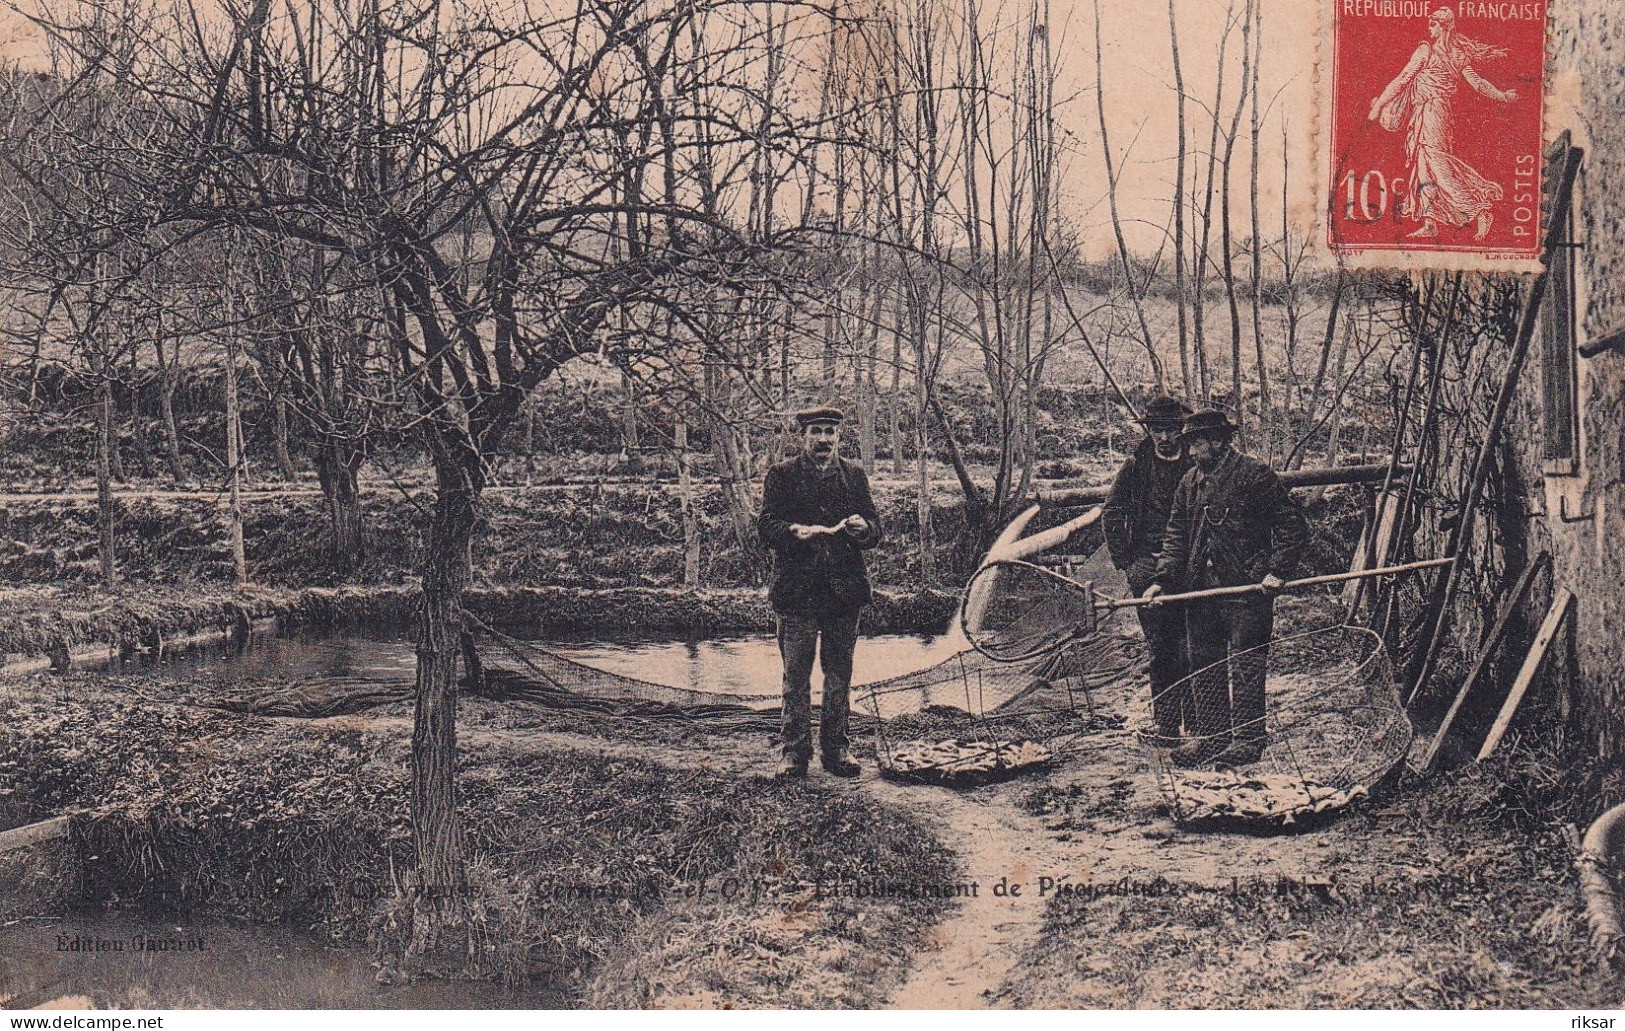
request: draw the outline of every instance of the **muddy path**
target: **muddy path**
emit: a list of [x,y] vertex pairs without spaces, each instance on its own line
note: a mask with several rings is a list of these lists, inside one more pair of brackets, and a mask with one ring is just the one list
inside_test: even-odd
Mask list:
[[[1129,730],[1113,730],[1087,740],[1048,774],[964,792],[894,784],[865,775],[862,790],[938,829],[946,844],[960,854],[965,876],[980,888],[940,925],[908,980],[888,1000],[892,1008],[973,1009],[999,1005],[999,993],[1042,932],[1048,902],[1059,894],[1082,887],[1095,892],[1152,894],[1169,885],[1217,888],[1235,884],[1292,882],[1315,884],[1383,876],[1426,876],[1428,845],[1411,835],[1401,849],[1394,835],[1360,834],[1351,823],[1334,821],[1295,833],[1256,834],[1188,831],[1172,821],[1145,756]],[[1132,727],[1136,683],[1131,679],[1097,700],[1109,712],[1129,713]]]
[[1037,821],[994,797],[963,794],[948,789],[899,785],[876,778],[865,783],[862,788],[882,802],[913,815],[937,829],[945,842],[960,854],[964,878],[972,882],[977,891],[935,929],[910,977],[886,1001],[890,1009],[983,1009],[1009,969],[1036,940],[1043,908],[1025,896],[1010,896],[1003,888],[1008,882],[1031,884],[1065,858]]

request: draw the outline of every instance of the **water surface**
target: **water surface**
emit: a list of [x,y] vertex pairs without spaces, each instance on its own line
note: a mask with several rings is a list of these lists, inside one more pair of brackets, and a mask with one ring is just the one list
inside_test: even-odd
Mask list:
[[[574,661],[621,676],[679,690],[737,697],[746,702],[779,697],[781,669],[776,640],[768,635],[695,641],[647,640],[592,641],[532,639],[535,643]],[[222,684],[336,677],[412,681],[416,662],[414,647],[404,636],[342,635],[269,637],[257,638],[241,651],[202,650],[166,660],[166,668],[184,670]],[[959,634],[941,635],[880,635],[860,639],[856,652],[854,684],[871,683],[929,668],[967,647]],[[815,666],[812,680],[816,697],[823,675]],[[508,630],[513,636],[524,639],[524,631]]]

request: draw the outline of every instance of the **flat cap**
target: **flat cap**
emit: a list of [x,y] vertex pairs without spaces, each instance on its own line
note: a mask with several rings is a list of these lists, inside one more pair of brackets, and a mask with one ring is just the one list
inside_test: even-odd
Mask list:
[[794,419],[798,428],[804,428],[811,425],[832,423],[837,424],[844,422],[845,417],[843,412],[837,408],[829,406],[821,406],[799,410],[794,415]]

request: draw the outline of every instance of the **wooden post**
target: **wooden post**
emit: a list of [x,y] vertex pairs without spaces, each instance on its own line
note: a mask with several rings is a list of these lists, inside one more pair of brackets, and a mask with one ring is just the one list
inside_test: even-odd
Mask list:
[[[224,380],[226,437],[226,462],[228,469],[228,530],[234,581],[238,586],[247,582],[241,494],[242,465],[241,430],[236,363],[236,325],[227,328]],[[236,318],[228,300],[228,318]]]
[[1508,728],[1518,707],[1539,670],[1547,653],[1575,599],[1573,593],[1566,588],[1560,588],[1543,622],[1515,680],[1509,695],[1477,756],[1480,763],[1491,755]]
[[1576,147],[1566,151],[1541,252],[1548,266],[1535,276],[1522,311],[1503,379],[1484,438],[1479,444],[1465,493],[1461,499],[1461,514],[1448,551],[1456,559],[1428,602],[1426,634],[1428,643],[1414,669],[1410,692],[1404,702],[1408,706],[1420,695],[1432,673],[1449,625],[1449,612],[1459,589],[1465,551],[1477,514],[1478,502],[1487,482],[1498,444],[1534,334],[1541,303],[1549,282],[1550,257],[1563,239],[1572,200],[1573,188],[1583,151]]
[[[1363,531],[1350,567],[1350,572],[1358,572],[1383,565],[1380,558],[1389,554],[1392,539],[1396,530],[1399,495],[1391,491],[1378,494],[1371,517]],[[1367,582],[1364,578],[1351,580],[1342,593],[1341,600],[1349,619],[1353,618],[1365,596]]]
[[684,540],[683,586],[698,587],[701,575],[701,546],[699,520],[693,493],[691,462],[689,446],[689,429],[684,415],[679,412],[676,416],[675,435],[679,480],[679,494]]
[[1527,566],[1512,591],[1504,601],[1496,621],[1484,642],[1474,665],[1455,697],[1420,764],[1420,769],[1424,772],[1431,768],[1455,719],[1483,673],[1488,669],[1514,614],[1521,606],[1536,576],[1550,561],[1550,554],[1542,551],[1533,563]]

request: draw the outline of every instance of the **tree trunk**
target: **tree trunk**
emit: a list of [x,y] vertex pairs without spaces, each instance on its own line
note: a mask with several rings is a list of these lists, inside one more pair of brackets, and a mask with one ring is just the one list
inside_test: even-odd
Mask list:
[[1176,96],[1176,166],[1173,196],[1173,220],[1174,282],[1178,338],[1182,383],[1187,399],[1196,394],[1196,382],[1191,364],[1185,271],[1185,201],[1187,154],[1186,98],[1179,44],[1175,0],[1167,0],[1173,73]]
[[471,539],[480,487],[478,470],[457,469],[449,458],[437,459],[438,488],[428,536],[418,622],[416,700],[412,741],[410,809],[416,865],[408,887],[412,915],[406,958],[415,961],[456,942],[448,933],[466,925],[467,880],[461,826],[457,811],[456,756],[457,671],[463,624],[462,597],[471,577]]
[[114,372],[110,361],[106,364],[102,397],[103,413],[106,424],[104,428],[104,439],[111,480],[120,483],[126,483],[128,478],[118,441],[116,397],[114,385]]
[[153,477],[153,461],[148,439],[142,428],[142,385],[137,356],[132,347],[127,374],[131,394],[130,417],[132,432],[132,441],[135,452],[136,463],[141,477],[145,479]]
[[1206,149],[1207,163],[1203,198],[1200,208],[1201,232],[1193,245],[1191,294],[1193,338],[1192,345],[1198,392],[1201,399],[1210,400],[1214,387],[1206,347],[1205,302],[1206,281],[1210,268],[1215,182],[1219,161],[1220,113],[1224,98],[1224,81],[1228,48],[1232,22],[1228,21],[1219,45],[1214,99],[1210,107],[1210,138]]
[[365,546],[358,480],[360,456],[333,446],[321,446],[316,452],[316,467],[329,517],[329,544],[332,563],[338,572],[348,575],[359,569],[365,556]]
[[243,465],[240,430],[239,405],[235,348],[228,342],[224,374],[227,479],[228,489],[228,532],[232,563],[234,583],[241,585],[247,581],[240,484]]
[[166,360],[161,339],[155,341],[155,350],[160,373],[159,388],[160,411],[164,428],[166,454],[172,477],[176,484],[181,484],[186,478],[185,464],[181,449],[173,401],[176,388],[174,367],[175,357]]
[[1304,418],[1306,425],[1312,425],[1320,407],[1329,363],[1337,338],[1337,332],[1340,324],[1341,302],[1347,283],[1345,271],[1340,268],[1335,277],[1332,295],[1328,309],[1317,369],[1307,396]]
[[687,423],[679,414],[675,428],[675,440],[679,479],[679,497],[683,530],[684,546],[683,585],[689,587],[699,586],[701,571],[700,531],[694,505]]
[[1250,137],[1249,175],[1250,261],[1249,295],[1256,370],[1259,382],[1259,424],[1257,436],[1266,461],[1273,457],[1274,448],[1271,417],[1272,401],[1263,338],[1262,313],[1262,232],[1259,205],[1260,147],[1261,142],[1260,75],[1262,44],[1262,9],[1254,4],[1251,81],[1249,85]]
[[272,400],[274,457],[280,477],[285,481],[295,480],[296,472],[290,450],[290,437],[287,401],[279,395]]
[[1108,206],[1119,259],[1123,270],[1125,286],[1131,302],[1156,389],[1160,393],[1166,391],[1166,376],[1155,346],[1136,281],[1131,256],[1123,230],[1117,199],[1117,168],[1112,155],[1107,126],[1102,49],[1100,5],[1098,0],[1094,0],[1094,25],[1096,86],[1096,102],[1099,124],[1101,147],[1106,169]]
[[633,378],[623,371],[621,375],[622,389],[621,420],[621,447],[629,456],[636,453],[639,447],[637,383]]
[[1255,0],[1249,0],[1242,22],[1242,69],[1240,90],[1225,142],[1220,189],[1222,270],[1229,310],[1231,333],[1231,401],[1233,422],[1239,427],[1245,424],[1244,401],[1241,367],[1241,343],[1242,329],[1234,263],[1234,236],[1232,214],[1232,163],[1242,117],[1249,94],[1252,57],[1251,42],[1251,29]]
[[934,548],[929,470],[928,406],[929,386],[926,369],[926,346],[924,321],[922,317],[915,323],[919,339],[916,351],[916,404],[914,414],[914,430],[917,490],[917,520],[919,528],[919,564],[922,588],[929,585],[935,573]]
[[[1333,400],[1330,413],[1331,423],[1329,431],[1325,465],[1334,466],[1338,463],[1341,446],[1342,405]],[[1340,385],[1344,382],[1345,370],[1353,332],[1353,323],[1351,318],[1345,322],[1344,331],[1341,335],[1332,383]]]
[[855,391],[858,401],[858,426],[859,460],[866,470],[874,472],[876,464],[876,414],[877,392],[875,388],[874,373],[878,335],[871,337],[867,355],[860,355],[856,365],[857,382]]
[[99,552],[101,573],[106,584],[110,586],[118,582],[116,556],[116,503],[111,490],[113,477],[113,455],[116,449],[116,440],[114,430],[115,413],[113,401],[111,371],[104,362],[102,368],[99,403],[100,415],[96,450],[98,517],[100,535]]
[[894,312],[895,317],[892,332],[891,379],[889,398],[888,440],[892,455],[892,471],[895,476],[902,476],[905,471],[900,415],[903,402],[901,389],[902,349],[903,330],[901,309]]

